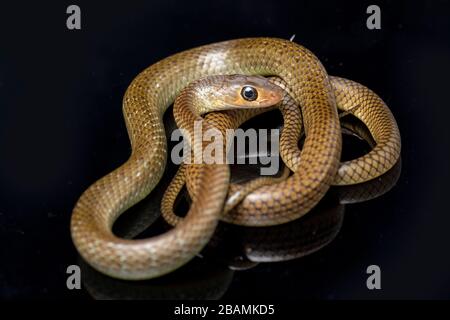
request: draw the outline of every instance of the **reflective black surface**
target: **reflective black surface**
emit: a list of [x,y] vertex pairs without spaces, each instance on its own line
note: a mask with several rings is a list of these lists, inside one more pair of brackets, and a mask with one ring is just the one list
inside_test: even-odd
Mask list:
[[[448,1],[414,3],[398,1],[379,2],[382,13],[382,30],[371,31],[366,28],[366,8],[370,3],[327,3],[319,1],[265,2],[238,2],[220,1],[197,3],[166,1],[160,3],[140,1],[118,3],[100,2],[77,2],[82,10],[82,31],[70,31],[65,28],[66,8],[70,3],[22,3],[3,5],[0,16],[0,298],[51,298],[82,299],[114,297],[154,298],[180,291],[181,297],[237,299],[244,298],[290,300],[305,298],[335,299],[348,298],[450,298],[450,258],[448,254],[450,216],[448,212],[449,142],[448,76],[450,69]],[[346,77],[367,85],[386,101],[398,121],[403,143],[401,173],[395,186],[387,193],[370,201],[346,205],[342,216],[332,210],[329,227],[339,225],[338,229],[320,229],[334,239],[321,249],[298,259],[257,265],[239,254],[248,252],[248,240],[263,237],[230,229],[227,236],[218,239],[198,258],[172,275],[147,282],[129,284],[104,277],[83,266],[83,289],[70,291],[66,287],[66,269],[68,265],[81,263],[70,239],[69,224],[71,211],[78,197],[87,186],[125,161],[130,149],[121,111],[121,102],[126,87],[143,68],[173,53],[202,44],[247,36],[272,36],[289,38],[296,33],[295,41],[304,45],[319,57],[330,74]],[[382,273],[382,290],[369,291],[366,287],[366,267],[372,264],[380,265]],[[118,222],[116,233],[124,232],[140,210],[155,211],[151,201],[141,203]],[[346,144],[346,156],[357,155],[365,146],[355,142]],[[142,236],[152,235],[168,227],[158,219]],[[330,192],[323,206],[331,208],[338,195]],[[322,211],[310,216],[307,222],[327,215]],[[300,232],[305,224],[297,220],[296,232]]]

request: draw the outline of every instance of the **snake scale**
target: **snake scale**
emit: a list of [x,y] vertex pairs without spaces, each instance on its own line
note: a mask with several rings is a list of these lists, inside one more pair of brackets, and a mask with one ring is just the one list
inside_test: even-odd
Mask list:
[[[217,225],[227,195],[230,173],[227,164],[197,165],[198,183],[194,200],[185,219],[168,232],[148,239],[132,240],[122,239],[112,234],[112,225],[119,215],[148,195],[154,188],[162,176],[167,159],[167,146],[162,119],[165,111],[185,87],[194,81],[207,76],[240,74],[245,75],[277,76],[286,83],[285,89],[300,108],[306,137],[301,152],[300,161],[296,164],[294,173],[285,180],[274,185],[264,186],[248,195],[236,208],[237,215],[251,219],[261,225],[284,223],[300,217],[316,205],[333,183],[338,172],[341,147],[341,134],[336,101],[342,93],[349,102],[349,106],[362,105],[354,112],[362,117],[370,113],[371,100],[377,102],[370,94],[361,96],[362,101],[353,101],[345,95],[348,83],[343,82],[342,87],[334,86],[321,63],[308,49],[289,41],[272,38],[248,38],[215,43],[181,52],[153,64],[138,75],[129,86],[124,96],[123,111],[132,147],[131,156],[123,165],[91,185],[81,196],[72,213],[71,232],[74,243],[81,256],[92,266],[103,273],[117,278],[133,280],[153,278],[173,271],[194,257],[208,242]],[[389,142],[389,151],[378,150],[373,167],[396,162],[390,159],[400,152],[399,133],[396,141]],[[373,129],[382,126],[383,117],[371,117],[372,121]],[[385,136],[376,136],[375,141],[384,140]],[[363,166],[369,161],[363,158]]]

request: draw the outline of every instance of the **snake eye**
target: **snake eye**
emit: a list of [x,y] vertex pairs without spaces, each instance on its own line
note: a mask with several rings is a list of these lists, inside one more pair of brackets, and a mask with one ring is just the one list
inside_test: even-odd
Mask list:
[[241,95],[244,99],[248,101],[252,101],[256,100],[258,96],[258,92],[257,91],[254,87],[249,86],[245,86],[242,88]]

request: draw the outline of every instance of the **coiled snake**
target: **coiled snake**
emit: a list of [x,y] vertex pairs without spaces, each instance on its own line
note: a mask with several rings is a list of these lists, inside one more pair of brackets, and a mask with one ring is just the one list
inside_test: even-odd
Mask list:
[[[346,83],[331,81],[319,60],[309,51],[302,46],[286,40],[269,38],[249,38],[216,43],[181,52],[158,62],[146,69],[135,78],[127,89],[123,103],[123,110],[132,148],[131,156],[123,165],[93,184],[82,194],[73,211],[71,223],[71,232],[74,243],[81,256],[94,268],[113,277],[134,280],[156,277],[168,273],[184,264],[203,248],[210,238],[218,222],[228,190],[229,170],[226,164],[198,165],[197,194],[185,219],[167,233],[143,240],[129,240],[116,237],[111,231],[113,223],[121,213],[148,195],[161,178],[167,160],[167,148],[162,119],[164,112],[186,86],[193,81],[207,76],[240,74],[245,75],[278,76],[286,83],[286,90],[301,110],[306,136],[300,159],[293,175],[278,184],[262,187],[249,195],[235,208],[240,216],[256,217],[261,225],[283,223],[299,217],[309,211],[321,199],[335,179],[338,168],[341,148],[341,135],[336,100],[342,95],[351,100],[345,93]],[[369,168],[396,162],[400,149],[400,137],[398,131],[390,134],[397,138],[378,151],[375,158],[361,160],[364,167]],[[372,113],[368,105],[357,109],[363,117]],[[362,95],[363,102],[379,101],[369,93]],[[384,118],[377,117],[370,123],[380,128]],[[360,101],[350,105],[361,105]]]

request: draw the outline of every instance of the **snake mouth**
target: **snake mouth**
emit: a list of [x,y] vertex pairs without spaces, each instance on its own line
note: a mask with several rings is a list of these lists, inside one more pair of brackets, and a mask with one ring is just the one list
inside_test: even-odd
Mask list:
[[228,104],[230,108],[237,109],[252,109],[259,108],[263,109],[264,108],[268,108],[276,106],[281,102],[281,98],[280,100],[276,99],[269,98],[265,99],[260,99],[259,101],[255,102],[254,102],[250,105],[245,105],[241,104],[238,102],[234,103],[230,103]]
[[272,107],[278,105],[281,101],[283,97],[283,93],[280,88],[280,90],[275,90],[271,93],[267,96],[269,97],[259,99],[258,103],[258,107],[262,108],[267,107]]
[[266,98],[268,99],[263,99],[259,101],[260,108],[261,107],[269,107],[277,105],[280,102],[278,101],[274,102],[275,100],[279,100],[277,99],[272,99]]

